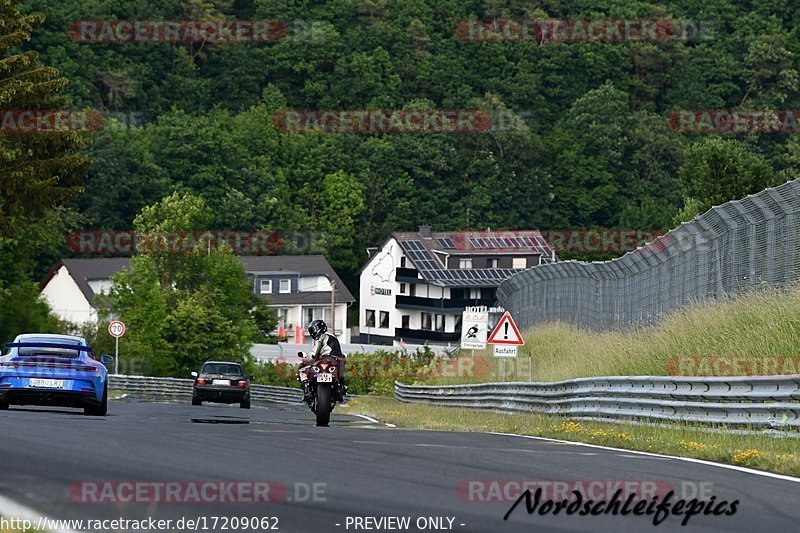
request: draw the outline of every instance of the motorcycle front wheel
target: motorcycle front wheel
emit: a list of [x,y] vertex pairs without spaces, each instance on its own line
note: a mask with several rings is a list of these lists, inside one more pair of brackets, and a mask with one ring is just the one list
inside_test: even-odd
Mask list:
[[317,426],[320,427],[327,427],[329,423],[332,406],[331,398],[332,394],[332,389],[330,384],[317,384],[316,412],[315,410]]

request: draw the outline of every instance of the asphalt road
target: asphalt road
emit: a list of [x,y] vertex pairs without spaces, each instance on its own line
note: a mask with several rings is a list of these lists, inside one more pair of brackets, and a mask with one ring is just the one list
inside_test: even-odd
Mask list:
[[[494,531],[797,531],[800,527],[800,483],[672,459],[656,458],[609,450],[489,434],[394,430],[347,414],[345,409],[334,412],[330,428],[315,428],[312,414],[302,406],[266,405],[247,411],[234,406],[147,403],[127,400],[112,402],[106,418],[84,417],[78,410],[16,407],[0,412],[1,495],[53,519],[206,519],[199,531],[224,531],[235,524],[214,517],[277,517],[278,532],[398,531],[390,528],[356,529],[355,517],[411,517],[408,530]],[[704,500],[740,500],[735,516],[693,516],[685,528],[675,515],[654,527],[652,517],[626,516],[528,515],[523,502],[505,522],[503,518],[518,493],[502,501],[474,501],[483,498],[503,499],[496,487],[513,488],[513,480],[561,481],[574,489],[577,482],[638,480],[677,490],[678,497],[692,498],[694,489],[707,491]],[[285,487],[285,495],[269,492],[281,501],[266,503],[182,503],[148,502],[85,503],[80,500],[103,494],[85,491],[82,482],[111,482],[96,487],[121,487],[115,482],[200,482],[209,480],[268,481],[272,487]],[[418,524],[417,518],[439,517],[443,523]],[[307,494],[316,484],[317,502]]]

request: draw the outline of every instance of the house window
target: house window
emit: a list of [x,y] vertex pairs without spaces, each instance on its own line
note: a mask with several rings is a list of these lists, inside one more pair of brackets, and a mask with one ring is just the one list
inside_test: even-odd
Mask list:
[[281,294],[290,293],[291,291],[291,281],[288,279],[281,279],[280,282],[279,287],[279,291]]
[[491,258],[487,260],[487,268],[498,268],[499,264],[499,260],[496,258]]
[[373,310],[367,309],[366,311],[365,326],[370,327],[375,327],[376,323],[375,316],[375,310]]
[[470,258],[461,258],[463,259],[459,259],[459,268],[462,269],[467,269],[472,268],[472,259]]
[[330,321],[330,307],[305,307],[304,310],[304,314],[305,322],[306,326],[315,320],[322,320],[326,322],[326,323]]
[[260,291],[259,289],[260,294],[268,294],[272,293],[272,280],[260,280]]
[[277,320],[278,322],[278,326],[284,329],[287,329],[288,313],[290,309],[284,308],[277,308],[275,311]]
[[479,288],[470,288],[469,291],[469,298],[475,300],[481,298],[481,289]]
[[401,320],[401,327],[404,329],[409,329],[410,327],[410,315],[402,315]]
[[435,317],[435,330],[439,332],[443,332],[445,329],[445,315],[443,314],[436,314]]
[[421,329],[430,331],[432,328],[432,313],[421,313]]
[[406,285],[405,283],[401,283],[400,286],[400,294],[405,294],[406,292]]
[[380,328],[389,328],[389,313],[385,311],[380,311]]
[[400,266],[401,268],[405,268],[406,266],[406,257],[404,256],[403,255],[400,259]]
[[512,267],[515,269],[523,269],[527,267],[527,259],[524,257],[514,257],[513,260]]

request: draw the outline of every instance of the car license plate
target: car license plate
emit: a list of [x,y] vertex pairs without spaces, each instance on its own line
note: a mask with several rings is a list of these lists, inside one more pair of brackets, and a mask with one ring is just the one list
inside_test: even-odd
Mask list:
[[228,380],[220,379],[215,379],[213,380],[212,381],[212,385],[219,385],[230,386],[232,381]]
[[317,377],[317,381],[323,383],[331,383],[333,380],[333,375],[329,373],[319,373]]
[[63,388],[64,382],[62,380],[32,378],[28,381],[31,387],[50,388],[55,388],[59,389]]

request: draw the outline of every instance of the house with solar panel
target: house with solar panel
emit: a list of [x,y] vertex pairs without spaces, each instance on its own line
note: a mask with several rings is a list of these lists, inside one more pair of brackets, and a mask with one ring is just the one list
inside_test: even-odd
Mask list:
[[433,232],[430,226],[421,226],[417,232],[397,232],[390,235],[380,247],[368,249],[368,260],[359,270],[360,282],[359,337],[361,343],[396,345],[402,343],[458,344],[460,340],[462,313],[467,306],[494,306],[496,289],[505,280],[522,270],[558,259],[539,231],[489,231]]

